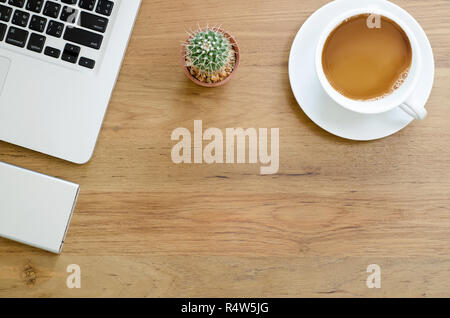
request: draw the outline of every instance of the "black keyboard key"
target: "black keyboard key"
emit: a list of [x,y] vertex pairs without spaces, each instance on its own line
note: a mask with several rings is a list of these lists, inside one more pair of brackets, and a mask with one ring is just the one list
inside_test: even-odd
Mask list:
[[34,33],[32,33],[29,40],[27,47],[27,49],[38,53],[41,53],[44,47],[46,39],[46,37],[42,35]]
[[24,6],[25,0],[9,0],[8,4],[9,3],[11,5],[22,8]]
[[13,13],[12,23],[14,24],[22,27],[26,27],[28,23],[30,15],[29,13],[18,10],[15,10],[14,15]]
[[106,30],[108,23],[108,19],[104,17],[96,15],[86,12],[82,11],[80,17],[80,25],[83,27],[96,31],[104,33]]
[[96,0],[80,0],[79,5],[80,8],[91,11],[94,9],[95,3]]
[[49,35],[59,38],[61,37],[63,32],[64,26],[64,24],[53,20],[49,20],[51,21],[48,24],[47,31],[45,32]]
[[63,22],[75,23],[77,17],[78,11],[78,10],[71,7],[65,6],[64,5],[60,18],[60,20],[65,21]]
[[25,47],[29,32],[12,26],[9,29],[6,39],[6,43],[16,46],[21,47]]
[[85,57],[81,57],[79,63],[79,65],[87,68],[92,69],[95,67],[95,61],[91,59]]
[[70,4],[75,5],[77,2],[77,0],[61,0],[61,2],[68,4]]
[[78,55],[80,53],[81,49],[80,47],[72,44],[66,44],[64,50],[64,52]]
[[73,56],[74,55],[67,54],[63,52],[62,55],[61,59],[65,61],[70,63],[75,64],[77,60],[77,57]]
[[96,12],[103,15],[110,16],[112,12],[114,4],[112,1],[106,0],[99,0],[96,8]]
[[60,4],[49,1],[47,1],[44,7],[43,14],[46,16],[53,18],[58,18],[61,7],[61,5]]
[[6,33],[7,27],[7,25],[3,23],[0,23],[0,41],[3,41],[4,37]]
[[70,44],[66,44],[62,56],[62,60],[75,64],[78,58],[81,48],[77,46]]
[[44,51],[44,54],[51,57],[55,58],[59,58],[61,52],[59,51],[61,50],[51,47],[47,46]]
[[41,11],[44,3],[44,0],[28,0],[27,4],[26,5],[26,9],[33,12],[38,13]]
[[9,7],[2,5],[0,5],[0,20],[5,22],[9,22],[10,19],[13,11],[13,9]]
[[103,40],[103,36],[89,31],[73,27],[71,28],[67,27],[64,35],[64,39],[68,41],[72,42],[95,49],[100,49]]
[[45,31],[45,27],[47,22],[47,19],[36,15],[33,15],[30,22],[29,27],[32,30],[37,32],[41,32],[41,33]]

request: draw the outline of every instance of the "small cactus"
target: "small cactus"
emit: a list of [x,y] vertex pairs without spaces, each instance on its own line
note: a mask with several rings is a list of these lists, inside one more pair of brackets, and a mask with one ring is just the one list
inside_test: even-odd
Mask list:
[[206,83],[216,83],[221,81],[228,77],[233,70],[235,63],[235,51],[232,44],[227,36],[219,28],[210,28],[206,27],[204,30],[200,28],[196,31],[190,34],[187,42],[183,44],[185,48],[185,59],[186,65],[189,69],[190,73],[199,80]]

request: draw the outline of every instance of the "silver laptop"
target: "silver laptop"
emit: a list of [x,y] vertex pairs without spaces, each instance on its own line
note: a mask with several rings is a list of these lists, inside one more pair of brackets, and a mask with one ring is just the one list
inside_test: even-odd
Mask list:
[[27,148],[79,164],[86,163],[92,156],[102,123],[136,17],[141,0],[0,0],[0,140]]

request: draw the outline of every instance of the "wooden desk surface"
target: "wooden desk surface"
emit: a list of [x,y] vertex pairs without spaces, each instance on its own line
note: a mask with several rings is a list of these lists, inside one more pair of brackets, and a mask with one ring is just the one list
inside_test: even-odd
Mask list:
[[[344,296],[450,296],[450,67],[450,2],[446,0],[394,0],[417,18],[429,36],[436,58],[436,82],[428,107],[430,114],[426,121],[414,123],[400,133],[383,140],[365,143],[349,142],[330,135],[314,125],[299,108],[290,90],[287,65],[290,46],[297,31],[308,16],[328,1],[324,0],[180,1],[144,0],[94,157],[89,164],[79,166],[0,142],[0,160],[79,183],[82,190],[62,255],[56,256],[0,238],[0,296],[139,296],[228,296]],[[280,170],[276,176],[260,176],[259,165],[175,165],[171,159],[171,131],[180,126],[192,130],[195,119],[202,119],[204,127],[280,127]],[[199,88],[186,79],[179,64],[179,46],[189,28],[198,24],[221,24],[236,36],[242,52],[242,64],[237,76],[225,87],[211,90]],[[68,289],[65,284],[68,264],[79,264],[82,271],[82,289]],[[382,271],[382,289],[366,288],[367,265],[380,264]]]

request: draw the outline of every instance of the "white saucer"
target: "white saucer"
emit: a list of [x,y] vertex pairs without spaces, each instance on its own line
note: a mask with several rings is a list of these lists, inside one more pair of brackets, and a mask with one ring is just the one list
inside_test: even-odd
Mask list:
[[319,126],[330,133],[346,139],[365,141],[379,139],[392,135],[407,126],[413,119],[403,111],[398,108],[382,114],[370,115],[358,114],[345,109],[333,101],[322,88],[315,71],[315,51],[322,29],[336,16],[348,10],[366,5],[373,7],[378,7],[396,14],[409,26],[412,32],[416,34],[423,58],[423,68],[420,81],[415,92],[415,99],[426,105],[433,86],[435,69],[432,49],[429,41],[424,31],[415,19],[407,12],[391,2],[384,0],[335,0],[324,6],[311,15],[299,30],[291,48],[289,63],[289,74],[291,86],[296,99],[307,116]]

